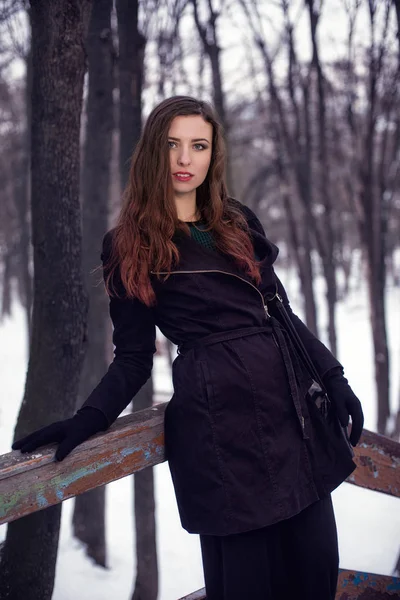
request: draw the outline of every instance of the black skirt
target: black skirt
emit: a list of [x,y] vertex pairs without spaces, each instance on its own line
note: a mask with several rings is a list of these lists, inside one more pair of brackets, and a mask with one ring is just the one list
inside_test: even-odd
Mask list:
[[337,585],[339,558],[336,526],[331,497],[329,496],[310,506],[295,516],[270,526],[248,532],[224,536],[200,535],[207,600],[334,600]]

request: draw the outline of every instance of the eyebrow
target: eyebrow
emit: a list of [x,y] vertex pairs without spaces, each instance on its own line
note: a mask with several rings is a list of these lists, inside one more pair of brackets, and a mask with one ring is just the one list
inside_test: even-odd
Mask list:
[[[204,141],[208,143],[211,143],[205,138],[199,138],[195,139],[192,139],[191,142],[197,142]],[[172,136],[168,136],[168,139],[176,141],[180,141],[180,139]]]

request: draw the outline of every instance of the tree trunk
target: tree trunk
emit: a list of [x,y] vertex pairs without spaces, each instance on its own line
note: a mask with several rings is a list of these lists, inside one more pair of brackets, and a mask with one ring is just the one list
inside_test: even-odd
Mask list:
[[[146,40],[138,27],[138,18],[139,4],[138,0],[117,0],[118,35],[119,39],[119,78],[120,100],[119,125],[120,141],[120,171],[121,189],[125,188],[128,178],[131,155],[140,137],[142,125],[142,91],[144,76],[144,55]],[[136,538],[137,571],[133,595],[133,600],[156,600],[158,592],[158,577],[153,470],[149,468],[134,475],[134,507]],[[138,410],[153,405],[153,382],[151,376],[135,397],[132,410]]]
[[146,40],[138,28],[138,22],[139,0],[117,0],[116,4],[118,23],[119,54],[118,61],[119,85],[120,96],[119,101],[120,159],[120,167],[121,189],[125,188],[128,179],[130,164],[130,160],[141,133],[142,127],[142,93],[144,73],[144,56]]
[[396,12],[397,30],[398,49],[399,63],[400,61],[400,0],[393,0],[393,3],[395,7]]
[[323,260],[324,273],[326,284],[326,298],[328,310],[328,332],[329,346],[332,353],[336,356],[338,352],[337,347],[336,320],[337,287],[335,267],[333,263],[333,256],[331,255]]
[[334,257],[335,251],[335,239],[333,221],[330,160],[328,158],[325,88],[325,80],[319,54],[319,47],[317,37],[317,29],[320,17],[320,13],[313,0],[306,0],[309,9],[311,38],[313,50],[312,65],[316,73],[316,77],[318,104],[318,138],[319,188],[319,201],[325,207],[322,219],[323,235],[320,231],[316,222],[316,238],[318,250],[322,260],[323,270],[326,283],[326,296],[328,311],[328,333],[330,349],[335,356],[337,355],[336,316],[337,289]]
[[3,268],[2,287],[1,296],[2,294],[1,307],[1,318],[3,318],[11,315],[11,275],[12,271],[11,264],[12,252],[11,248],[7,248],[6,252],[3,258]]
[[[83,356],[83,347],[87,304],[81,274],[81,220],[79,200],[79,139],[85,59],[83,46],[90,7],[90,0],[31,0],[32,54],[32,128],[31,132],[32,222],[34,257],[34,299],[32,321],[32,338],[25,392],[15,431],[15,438],[19,438],[36,429],[57,420],[69,417],[74,411]],[[61,504],[22,518],[9,524],[1,563],[0,596],[3,600],[50,600],[53,592]]]
[[[158,594],[158,571],[156,541],[156,531],[153,468],[147,468],[134,475],[134,507],[136,534],[136,546],[137,568],[136,578],[132,600],[157,600]],[[152,405],[153,399],[153,381],[151,377],[134,399],[134,410],[141,410]]]
[[384,255],[382,251],[379,261],[375,259],[371,255],[371,247],[367,249],[368,261],[368,282],[370,313],[374,352],[375,374],[376,385],[378,404],[378,413],[377,428],[379,434],[387,435],[387,422],[390,415],[389,355],[385,317],[385,282],[386,278],[385,274]]
[[30,152],[31,104],[30,106],[32,75],[32,62],[31,51],[29,51],[26,60],[26,73],[25,94],[26,116],[25,128],[21,135],[21,146],[16,167],[14,176],[15,196],[15,204],[17,211],[19,235],[18,239],[19,275],[18,279],[21,287],[21,291],[20,296],[25,309],[26,317],[28,348],[30,343],[31,333],[31,322],[33,298],[32,295],[32,278],[30,270],[31,256],[31,240],[29,208],[30,183],[29,178]]
[[[364,154],[359,169],[360,192],[358,200],[362,210],[358,223],[367,266],[371,324],[374,349],[375,372],[378,408],[378,417],[377,428],[379,433],[386,434],[387,422],[390,415],[389,376],[389,355],[387,337],[385,311],[386,258],[386,238],[388,214],[384,206],[384,190],[379,188],[379,175],[377,176],[378,135],[377,118],[377,105],[379,97],[379,86],[382,82],[383,59],[385,47],[384,43],[388,29],[388,18],[382,33],[381,44],[377,55],[376,32],[376,7],[371,6],[370,14],[371,46],[369,56],[368,89],[365,135],[363,141]],[[385,9],[389,12],[389,3]],[[382,146],[378,151],[382,153]]]
[[303,240],[301,246],[303,252],[302,261],[302,268],[300,272],[303,276],[301,280],[301,289],[304,299],[304,305],[305,321],[309,329],[318,337],[317,312],[313,283],[314,275],[314,269],[312,261],[312,248],[309,229],[310,223],[309,213],[305,211],[302,217],[302,236]]
[[[256,43],[262,57],[270,95],[270,108],[274,113],[273,119],[277,126],[282,145],[289,161],[289,167],[293,174],[293,178],[303,210],[302,225],[303,238],[302,243],[302,267],[299,271],[305,279],[301,281],[305,307],[305,316],[306,324],[314,334],[318,336],[317,313],[313,287],[313,267],[311,258],[312,242],[311,236],[315,237],[315,220],[312,210],[311,147],[310,111],[309,102],[309,81],[300,81],[303,98],[303,115],[301,113],[297,96],[294,87],[294,76],[298,71],[290,23],[287,24],[289,58],[288,89],[293,111],[293,118],[289,118],[276,82],[273,67],[273,63],[265,40],[261,31],[256,30],[248,4],[241,0],[242,7],[246,15]],[[257,15],[256,4],[253,0],[252,6]]]
[[229,146],[229,126],[226,113],[225,100],[225,96],[223,91],[222,80],[220,54],[221,50],[218,41],[217,26],[218,12],[214,10],[212,0],[208,0],[208,7],[209,11],[206,25],[203,25],[200,20],[198,8],[198,0],[192,0],[195,22],[203,47],[205,53],[209,58],[211,67],[212,79],[213,102],[223,128],[225,134],[227,155],[227,186],[230,195],[235,195],[233,187],[233,181],[231,164]]
[[[106,347],[110,343],[108,321],[108,301],[102,285],[98,285],[99,272],[91,273],[100,262],[101,241],[108,227],[111,152],[114,120],[113,109],[113,68],[114,58],[111,25],[112,0],[96,0],[93,5],[86,46],[88,56],[89,82],[84,158],[82,171],[83,225],[83,252],[82,259],[84,279],[89,301],[88,328],[88,342],[80,384],[79,397],[80,406],[107,370]],[[73,518],[73,534],[86,545],[86,553],[100,566],[106,567],[105,506],[105,487],[103,486],[76,497]]]
[[[291,250],[295,260],[298,275],[304,300],[304,306],[305,320],[308,326],[314,323],[316,328],[317,317],[314,293],[312,283],[313,272],[311,260],[311,251],[309,243],[307,219],[303,216],[299,224],[296,223],[292,202],[289,191],[290,187],[289,178],[282,157],[284,151],[280,137],[279,127],[275,124],[277,145],[276,160],[277,171],[281,184],[281,189],[282,199],[287,221]],[[300,241],[302,237],[304,241]]]

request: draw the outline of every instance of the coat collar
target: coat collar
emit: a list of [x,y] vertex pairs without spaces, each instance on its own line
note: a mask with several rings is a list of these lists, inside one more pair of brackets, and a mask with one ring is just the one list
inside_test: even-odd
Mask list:
[[[179,264],[172,269],[172,272],[195,271],[221,271],[237,275],[251,282],[251,277],[240,269],[229,255],[207,248],[179,229],[173,236],[173,240],[179,250],[180,256]],[[262,276],[264,270],[269,269],[277,257],[278,252],[278,248],[265,237],[251,226],[249,222],[249,228],[255,252],[261,262],[260,268]]]

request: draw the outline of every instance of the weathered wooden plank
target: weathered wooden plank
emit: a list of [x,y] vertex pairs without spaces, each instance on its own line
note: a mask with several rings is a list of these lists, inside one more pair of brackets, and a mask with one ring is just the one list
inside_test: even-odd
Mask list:
[[179,600],[205,600],[206,598],[205,592],[205,588],[203,588],[184,597]]
[[400,497],[400,444],[389,438],[364,429],[359,445],[355,449],[355,460],[358,467],[347,480],[347,481],[356,485],[398,497]]
[[165,404],[161,404],[121,418],[106,432],[95,436],[78,447],[62,462],[54,461],[54,447],[46,447],[29,455],[23,455],[15,451],[0,457],[0,524],[14,520],[30,513],[47,507],[84,492],[164,461],[164,431],[163,427]]
[[336,596],[336,600],[357,600],[362,598],[364,600],[392,600],[400,597],[400,578],[387,576],[364,572],[352,571],[341,569],[339,575],[338,589]]
[[[23,455],[19,452],[12,452],[0,457],[0,523],[14,520],[31,512],[42,509],[88,490],[163,461],[164,455],[163,420],[166,403],[160,403],[153,407],[119,419],[107,432],[98,435],[77,447],[69,457],[59,464],[54,461],[54,447],[47,447],[28,455]],[[356,460],[359,467],[349,479],[351,483],[396,496],[400,496],[400,444],[377,434],[365,431],[360,444],[356,450]]]
[[[336,596],[336,600],[372,600],[392,600],[400,597],[400,578],[393,577],[363,572],[340,569]],[[181,600],[206,600],[205,587],[180,599]]]

